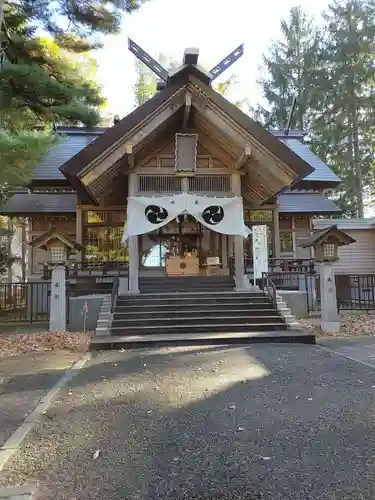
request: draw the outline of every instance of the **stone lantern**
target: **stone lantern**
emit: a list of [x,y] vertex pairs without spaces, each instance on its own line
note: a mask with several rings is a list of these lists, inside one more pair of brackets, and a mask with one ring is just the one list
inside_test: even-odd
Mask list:
[[58,231],[57,229],[52,227],[50,230],[35,238],[29,243],[32,247],[41,249],[47,252],[49,261],[46,263],[52,269],[51,282],[50,310],[49,331],[65,331],[67,319],[66,316],[66,266],[70,253],[75,250],[80,251],[84,249],[82,245],[67,235]]
[[333,263],[338,260],[338,250],[340,246],[345,246],[354,243],[356,240],[342,231],[338,229],[336,225],[333,225],[315,232],[299,246],[303,248],[313,247],[315,252],[315,260],[320,263],[320,285],[321,307],[321,330],[326,333],[335,333],[339,331],[340,327],[340,323],[336,291],[336,287]]

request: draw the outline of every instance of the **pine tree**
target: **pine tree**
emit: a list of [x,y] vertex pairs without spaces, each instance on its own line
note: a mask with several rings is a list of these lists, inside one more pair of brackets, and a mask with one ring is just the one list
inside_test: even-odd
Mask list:
[[[101,35],[109,33],[117,33],[120,25],[120,12],[114,7],[119,4],[118,0],[99,2],[92,0],[62,0],[58,2],[47,0],[19,0],[15,2],[5,2],[2,30],[4,57],[2,72],[2,109],[23,110],[30,110],[35,120],[50,121],[52,115],[57,120],[79,122],[91,127],[100,120],[96,108],[104,102],[99,89],[92,80],[92,71],[86,76],[87,64],[84,63],[82,55],[87,55],[89,51],[101,46]],[[123,8],[129,12],[139,7],[139,2],[129,0],[124,2]],[[41,32],[46,33],[44,37],[39,36]],[[94,66],[93,58],[89,63]]]
[[375,9],[373,0],[339,0],[332,4],[324,16],[325,26],[319,33],[314,29],[311,21],[298,9],[292,9],[289,21],[282,23],[282,39],[273,43],[268,56],[264,60],[268,74],[261,82],[268,105],[265,109],[259,106],[251,113],[266,125],[279,128],[285,125],[294,94],[297,96],[297,107],[290,127],[309,131],[309,144],[313,151],[335,171],[343,180],[337,192],[339,206],[346,216],[364,217],[364,193],[374,190],[374,156],[373,152],[375,109],[375,67],[373,60],[375,45]]
[[4,14],[0,29],[2,46],[0,89],[0,186],[1,190],[17,181],[17,185],[24,184],[36,159],[53,144],[52,122],[63,125],[84,125],[90,127],[96,125],[100,119],[98,109],[104,102],[101,90],[93,79],[96,69],[95,60],[88,54],[91,50],[100,47],[102,34],[119,32],[121,10],[131,13],[139,7],[143,0],[107,0],[103,2],[92,0],[61,0],[57,2],[49,0],[3,0]]
[[319,58],[320,34],[306,14],[298,6],[291,9],[289,19],[281,22],[281,38],[271,44],[268,55],[263,55],[263,62],[268,75],[258,82],[262,86],[264,96],[267,102],[267,107],[259,107],[251,112],[254,116],[268,127],[281,128],[285,127],[294,96],[299,100],[291,124],[292,128],[303,130],[310,125],[312,119],[311,109],[317,98],[319,71]]
[[323,59],[324,75],[321,86],[323,93],[322,110],[314,125],[315,138],[314,147],[321,157],[329,162],[344,181],[339,192],[341,206],[347,215],[362,218],[364,214],[364,193],[370,190],[374,182],[374,157],[375,103],[375,68],[374,64],[375,42],[375,8],[373,0],[342,0],[331,5],[324,17],[327,25],[327,34],[322,55]]

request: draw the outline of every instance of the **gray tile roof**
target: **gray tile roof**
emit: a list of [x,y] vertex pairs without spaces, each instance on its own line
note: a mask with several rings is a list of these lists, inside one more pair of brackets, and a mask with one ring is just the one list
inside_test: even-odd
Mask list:
[[61,142],[49,150],[42,159],[35,169],[33,177],[34,180],[67,180],[60,171],[59,168],[61,166],[68,160],[74,156],[83,149],[100,135],[101,131],[85,131],[81,133],[68,133],[61,137]]
[[283,193],[278,196],[279,204],[279,211],[285,213],[309,213],[313,214],[336,213],[341,213],[340,208],[335,203],[319,193],[311,193],[300,192],[296,193]]
[[316,181],[336,183],[340,183],[341,179],[331,170],[327,164],[326,164],[309,149],[307,145],[304,144],[299,140],[295,138],[284,138],[279,139],[286,145],[295,153],[303,159],[315,169],[311,174],[304,178],[304,181]]
[[7,201],[2,209],[0,209],[0,214],[20,214],[24,215],[30,213],[44,213],[48,214],[57,213],[75,213],[76,209],[76,195],[71,193],[54,193],[48,194],[42,193],[22,194],[16,194]]
[[[66,135],[62,136],[61,142],[46,153],[35,170],[33,178],[35,181],[42,180],[66,180],[59,168],[68,160],[73,157],[104,132],[106,130],[97,128],[93,130],[81,129],[67,129],[63,131]],[[318,158],[309,148],[298,139],[303,137],[304,133],[300,132],[291,131],[286,139],[284,132],[271,129],[271,133],[277,137],[295,153],[312,166],[315,170],[304,179],[307,181],[319,181],[324,182],[339,183],[340,180],[325,163]]]

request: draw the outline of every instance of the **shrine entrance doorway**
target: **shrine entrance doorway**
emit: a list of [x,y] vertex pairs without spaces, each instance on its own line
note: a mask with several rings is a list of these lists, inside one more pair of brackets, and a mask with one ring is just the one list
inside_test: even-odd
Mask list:
[[215,232],[203,226],[191,216],[184,215],[179,217],[165,226],[151,233],[139,236],[140,242],[139,246],[140,250],[140,270],[161,270],[168,275],[172,275],[173,273],[168,265],[173,259],[182,258],[189,260],[191,267],[191,274],[204,274],[207,257],[218,257],[223,269],[228,269],[228,241],[230,237]]

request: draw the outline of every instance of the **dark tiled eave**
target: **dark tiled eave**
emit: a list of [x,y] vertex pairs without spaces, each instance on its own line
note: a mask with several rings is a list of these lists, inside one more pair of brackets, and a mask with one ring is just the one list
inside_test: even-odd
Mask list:
[[11,197],[0,209],[0,215],[22,216],[39,215],[61,215],[65,216],[69,215],[74,216],[76,212],[76,195],[71,193],[53,193],[49,194],[41,193],[34,193],[30,194],[24,193],[18,193]]

